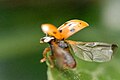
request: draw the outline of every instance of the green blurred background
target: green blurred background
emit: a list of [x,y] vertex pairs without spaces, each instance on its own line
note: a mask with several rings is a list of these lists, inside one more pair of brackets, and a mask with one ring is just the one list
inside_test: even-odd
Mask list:
[[[45,44],[39,44],[39,39],[45,35],[41,30],[40,25],[44,23],[50,23],[55,25],[58,27],[65,22],[71,19],[80,19],[85,21],[89,23],[90,26],[82,30],[71,37],[69,39],[73,40],[86,41],[90,42],[91,41],[95,41],[113,43],[120,45],[120,25],[119,27],[120,19],[120,0],[0,0],[0,80],[47,80],[47,74],[46,76],[47,68],[47,67],[45,63],[39,63],[39,61],[42,57],[42,53],[43,49],[49,45]],[[81,68],[87,69],[91,69],[91,67],[93,71],[99,65],[107,66],[106,74],[105,72],[103,77],[102,75],[101,80],[119,80],[120,78],[120,61],[120,53],[119,55],[120,50],[119,47],[111,62],[100,64],[94,65],[94,63],[82,62],[81,63]],[[94,79],[92,80],[96,80],[98,79]]]

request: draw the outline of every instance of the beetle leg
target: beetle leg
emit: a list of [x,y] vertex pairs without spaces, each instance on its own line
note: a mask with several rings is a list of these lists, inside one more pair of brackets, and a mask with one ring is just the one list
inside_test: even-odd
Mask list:
[[45,48],[43,52],[43,59],[40,60],[41,63],[42,61],[42,63],[46,61],[46,54],[50,51],[50,47],[46,48]]
[[48,56],[48,59],[50,63],[50,67],[53,68],[54,67],[53,56]]

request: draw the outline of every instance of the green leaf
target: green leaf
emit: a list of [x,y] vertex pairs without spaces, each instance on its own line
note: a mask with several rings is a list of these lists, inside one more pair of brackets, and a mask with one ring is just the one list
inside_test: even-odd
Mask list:
[[48,80],[110,80],[119,79],[119,75],[117,74],[120,74],[120,70],[118,70],[118,66],[120,66],[119,62],[118,61],[120,60],[113,59],[112,61],[103,63],[89,62],[83,61],[79,59],[73,55],[77,63],[77,64],[76,68],[72,69],[65,69],[61,70],[56,67],[53,68],[49,67],[49,64],[47,60],[48,69],[47,72]]

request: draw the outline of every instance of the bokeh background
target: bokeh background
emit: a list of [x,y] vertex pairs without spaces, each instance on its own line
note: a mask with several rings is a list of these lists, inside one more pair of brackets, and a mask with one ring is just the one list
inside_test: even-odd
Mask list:
[[[45,44],[39,44],[39,39],[46,35],[40,30],[40,25],[44,23],[49,23],[53,24],[58,27],[65,22],[71,19],[80,19],[85,21],[89,23],[90,26],[82,30],[71,37],[69,39],[73,40],[86,41],[90,42],[91,41],[95,41],[113,43],[120,45],[120,0],[0,0],[0,80],[47,80],[47,67],[45,63],[40,63],[39,61],[42,57],[42,53],[43,49],[49,45]],[[106,80],[119,80],[120,78],[120,68],[119,70],[120,64],[120,49],[118,48],[111,61],[107,63],[102,63],[96,65],[99,65],[108,66],[107,69],[108,69],[104,75],[101,79]],[[96,66],[94,63],[81,62],[81,68],[83,67],[87,69],[91,69],[91,67],[93,71]],[[94,78],[92,79],[96,80],[98,79]]]

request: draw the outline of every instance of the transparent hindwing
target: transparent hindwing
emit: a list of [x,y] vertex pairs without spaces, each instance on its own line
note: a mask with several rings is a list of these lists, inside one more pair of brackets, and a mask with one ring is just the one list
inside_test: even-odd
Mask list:
[[101,62],[105,62],[111,60],[112,55],[114,51],[114,48],[118,47],[116,46],[118,45],[105,43],[99,42],[77,42],[69,40],[67,41],[66,41],[70,46],[77,57],[84,60],[89,61]]

